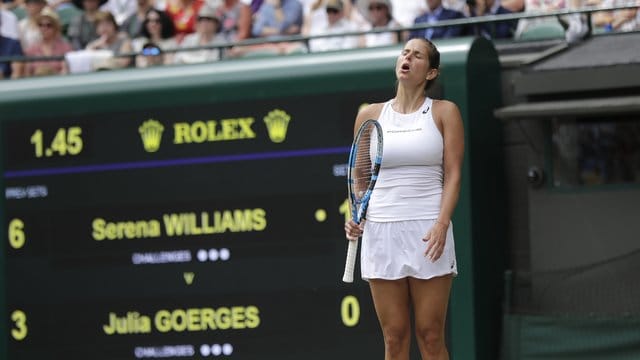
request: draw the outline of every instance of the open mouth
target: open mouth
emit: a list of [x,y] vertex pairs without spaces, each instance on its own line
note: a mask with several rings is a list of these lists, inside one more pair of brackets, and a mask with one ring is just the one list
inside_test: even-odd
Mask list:
[[401,70],[404,72],[409,71],[410,69],[410,65],[407,63],[403,63],[401,66]]

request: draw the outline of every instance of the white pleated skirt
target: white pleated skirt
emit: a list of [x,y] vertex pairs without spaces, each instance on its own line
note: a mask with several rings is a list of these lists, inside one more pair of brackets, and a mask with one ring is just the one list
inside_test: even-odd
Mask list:
[[364,280],[375,279],[393,280],[408,277],[427,279],[450,274],[457,275],[457,266],[452,224],[448,227],[444,252],[440,258],[434,262],[424,255],[428,244],[423,239],[431,227],[435,223],[435,219],[431,220],[414,220],[391,222],[382,222],[366,221],[362,238],[361,251],[361,275]]

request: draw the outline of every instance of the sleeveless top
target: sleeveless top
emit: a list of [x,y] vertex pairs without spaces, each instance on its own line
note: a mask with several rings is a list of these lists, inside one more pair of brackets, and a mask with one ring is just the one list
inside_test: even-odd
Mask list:
[[434,121],[432,114],[432,99],[426,98],[421,107],[413,113],[405,114],[394,111],[391,105],[393,100],[387,101],[384,105],[378,120],[383,130],[383,158],[378,179],[369,204],[367,219],[371,221],[384,222],[427,219],[435,219],[439,216],[443,183],[443,152],[444,140]]

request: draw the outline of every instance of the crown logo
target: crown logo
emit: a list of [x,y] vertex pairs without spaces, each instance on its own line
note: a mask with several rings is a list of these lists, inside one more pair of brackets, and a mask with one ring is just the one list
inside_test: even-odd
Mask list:
[[280,143],[284,141],[286,137],[287,130],[291,117],[283,110],[276,109],[266,114],[268,115],[264,117],[264,121],[267,127],[269,137],[272,141],[276,143]]
[[164,126],[159,122],[153,119],[149,119],[142,124],[139,128],[139,133],[140,133],[144,148],[148,152],[155,152],[159,149],[164,128]]

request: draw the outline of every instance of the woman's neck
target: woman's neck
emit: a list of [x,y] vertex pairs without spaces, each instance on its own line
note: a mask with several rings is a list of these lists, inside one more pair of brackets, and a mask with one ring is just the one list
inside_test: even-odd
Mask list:
[[393,109],[398,112],[406,114],[411,113],[417,111],[424,101],[425,97],[424,90],[421,88],[407,89],[403,87],[399,87],[396,96],[392,105]]

